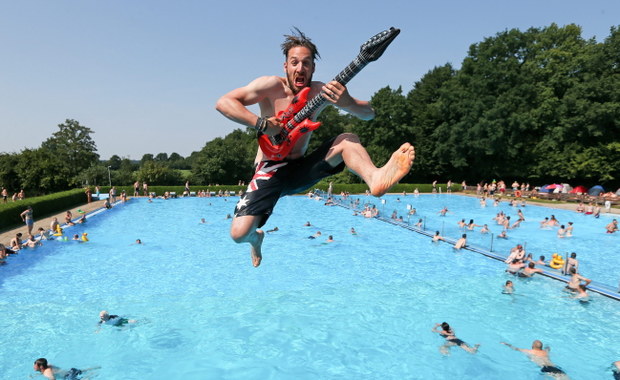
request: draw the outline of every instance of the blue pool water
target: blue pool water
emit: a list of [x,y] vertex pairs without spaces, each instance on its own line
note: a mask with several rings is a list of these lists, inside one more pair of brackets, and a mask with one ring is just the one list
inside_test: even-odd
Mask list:
[[[282,198],[266,228],[280,227],[265,239],[263,265],[252,268],[247,245],[235,245],[227,236],[235,198],[157,200],[151,204],[139,198],[89,219],[86,225],[67,229],[68,234],[88,232],[90,243],[48,242],[42,247],[21,253],[0,269],[0,313],[3,317],[3,353],[0,357],[0,377],[6,379],[27,379],[32,373],[32,361],[40,356],[63,368],[101,366],[95,378],[108,379],[488,379],[540,379],[538,367],[522,355],[499,344],[502,340],[524,348],[537,338],[552,347],[551,359],[575,379],[611,378],[609,363],[620,358],[620,303],[596,294],[588,305],[566,298],[561,283],[547,278],[516,280],[516,296],[501,295],[501,286],[508,278],[501,263],[468,251],[454,252],[449,244],[433,244],[429,238],[377,220],[356,217],[346,208],[323,206],[321,202],[302,197]],[[495,214],[493,206],[478,210],[475,198],[429,196],[386,197],[385,210],[409,203],[428,215],[427,224],[444,222],[444,235],[450,235],[451,218],[459,218],[462,209],[479,223]],[[446,320],[453,326],[461,340],[482,346],[475,356],[455,348],[447,358],[438,352],[444,341],[431,331],[434,323]],[[98,313],[102,309],[138,320],[137,324],[118,328],[106,326],[97,332]],[[587,255],[599,249],[579,252],[584,274],[599,279]],[[526,218],[553,213],[562,221],[563,211],[527,206]],[[317,231],[334,236],[334,244],[306,238]],[[456,212],[445,218],[434,217],[445,203]],[[575,221],[575,245],[588,229]],[[525,233],[530,248],[536,246],[534,233]],[[145,245],[131,244],[139,237]],[[359,235],[348,234],[353,226]],[[316,226],[303,227],[308,220]]]

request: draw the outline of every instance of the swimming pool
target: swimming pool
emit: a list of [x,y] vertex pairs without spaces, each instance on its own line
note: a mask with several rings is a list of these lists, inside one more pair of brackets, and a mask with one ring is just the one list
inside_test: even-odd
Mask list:
[[[620,256],[618,252],[620,245],[620,234],[605,234],[605,226],[619,215],[601,213],[600,218],[567,210],[550,208],[527,202],[525,207],[513,206],[507,201],[502,201],[495,207],[493,200],[487,199],[483,207],[478,199],[450,194],[418,196],[385,196],[382,201],[364,197],[360,198],[362,206],[367,201],[371,202],[382,212],[382,216],[389,218],[393,211],[404,218],[404,223],[414,225],[419,219],[423,219],[424,229],[431,232],[440,231],[441,235],[455,239],[459,238],[463,233],[467,234],[468,243],[476,247],[501,254],[507,254],[511,248],[520,243],[536,258],[543,254],[549,262],[553,253],[558,253],[566,257],[572,252],[576,253],[580,263],[579,272],[599,283],[608,285],[614,289],[618,289],[620,278]],[[496,237],[504,229],[491,219],[500,211],[511,217],[511,224],[518,219],[517,210],[521,210],[526,220],[517,228],[508,230],[508,240]],[[564,226],[573,221],[573,237],[557,238],[557,228],[540,228],[540,222],[553,214]],[[488,224],[491,234],[481,234],[479,226],[472,231],[458,226],[458,222],[464,219],[468,224],[471,219],[478,225]],[[416,215],[408,216],[408,205],[416,209]],[[439,212],[444,206],[450,210],[445,216],[440,216]]]
[[[527,379],[539,376],[538,368],[519,353],[498,344],[502,340],[524,348],[537,338],[552,347],[551,359],[575,379],[609,377],[609,363],[618,359],[617,342],[620,338],[620,303],[594,294],[592,303],[584,305],[563,296],[561,283],[540,277],[516,282],[516,296],[501,295],[501,286],[508,278],[501,263],[467,251],[454,252],[448,244],[433,244],[427,237],[375,220],[352,216],[352,211],[302,197],[283,197],[265,228],[280,227],[265,239],[263,264],[257,269],[251,266],[248,246],[234,244],[228,237],[229,222],[225,217],[232,212],[236,198],[185,198],[151,203],[139,198],[89,219],[87,225],[74,227],[66,233],[88,232],[90,243],[50,242],[37,249],[19,254],[0,270],[0,313],[4,318],[3,334],[5,342],[0,360],[0,375],[7,379],[23,379],[32,374],[32,361],[41,356],[64,368],[101,366],[97,379],[403,379],[481,378]],[[475,356],[453,348],[449,358],[438,353],[443,340],[430,331],[435,322],[448,321],[465,342],[483,344]],[[134,326],[97,330],[98,312],[103,309],[139,320]],[[429,202],[429,215],[454,199],[408,198],[422,212],[422,202]],[[334,237],[335,243],[326,244],[323,239],[307,239],[318,230]],[[396,200],[386,196],[386,209]],[[139,237],[145,245],[131,244]],[[307,220],[316,226],[303,227]],[[348,233],[354,226],[358,235]]]

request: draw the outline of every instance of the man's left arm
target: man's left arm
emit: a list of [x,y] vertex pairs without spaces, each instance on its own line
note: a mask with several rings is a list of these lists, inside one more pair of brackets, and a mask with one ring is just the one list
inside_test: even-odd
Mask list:
[[375,116],[375,112],[374,110],[368,101],[363,101],[352,97],[349,93],[345,86],[335,81],[331,81],[323,86],[322,90],[324,98],[339,108],[363,120],[372,120]]

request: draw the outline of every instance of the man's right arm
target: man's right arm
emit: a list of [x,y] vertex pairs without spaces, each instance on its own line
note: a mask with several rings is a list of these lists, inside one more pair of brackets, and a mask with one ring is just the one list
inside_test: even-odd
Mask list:
[[216,110],[223,114],[227,118],[247,127],[254,127],[259,117],[247,109],[247,106],[256,104],[266,99],[270,91],[274,90],[280,83],[279,78],[274,76],[264,76],[254,80],[247,85],[231,91],[220,98],[216,104]]

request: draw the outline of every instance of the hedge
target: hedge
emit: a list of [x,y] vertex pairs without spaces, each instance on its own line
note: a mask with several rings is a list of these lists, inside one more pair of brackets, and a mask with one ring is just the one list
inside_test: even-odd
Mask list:
[[32,206],[35,219],[37,218],[49,216],[85,203],[87,201],[84,189],[75,189],[66,191],[43,196],[34,197],[14,202],[10,202],[5,204],[0,204],[0,230],[4,231],[10,228],[13,228],[23,223],[20,214],[27,209],[28,206]]

